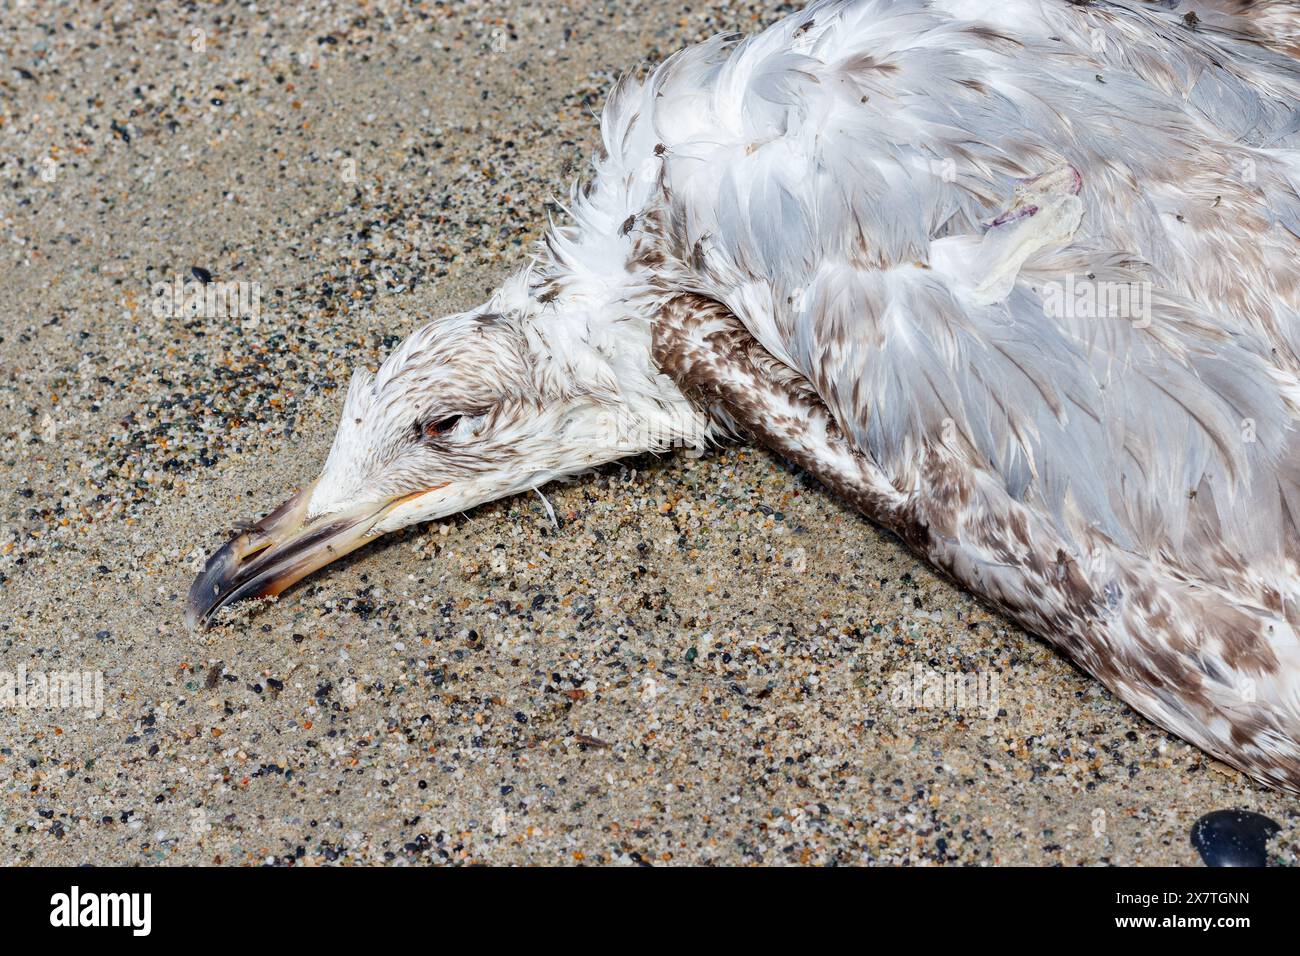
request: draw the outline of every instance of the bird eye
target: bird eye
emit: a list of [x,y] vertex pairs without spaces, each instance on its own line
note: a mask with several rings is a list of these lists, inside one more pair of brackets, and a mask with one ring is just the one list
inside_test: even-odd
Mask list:
[[427,439],[434,439],[445,435],[455,428],[462,416],[457,414],[429,421],[422,426],[422,434]]

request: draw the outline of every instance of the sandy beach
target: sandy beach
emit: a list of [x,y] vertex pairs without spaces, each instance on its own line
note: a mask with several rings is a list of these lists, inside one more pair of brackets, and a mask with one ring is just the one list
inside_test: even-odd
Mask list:
[[[0,329],[0,673],[88,676],[81,707],[18,699],[0,709],[0,862],[11,864],[1200,864],[1187,834],[1203,813],[1237,807],[1263,812],[1283,826],[1269,851],[1279,865],[1300,859],[1300,802],[1260,786],[1143,719],[1046,645],[984,608],[778,458],[745,446],[629,460],[547,489],[558,528],[537,496],[513,498],[376,542],[269,602],[239,606],[208,632],[187,631],[181,609],[193,575],[239,520],[258,518],[315,476],[328,450],[351,368],[373,365],[424,319],[473,306],[525,257],[598,142],[596,112],[619,73],[719,31],[754,31],[795,7],[761,3],[440,3],[201,4],[11,3],[0,20],[0,282],[8,312]],[[253,316],[159,315],[157,287],[203,277],[244,285],[258,304]]]

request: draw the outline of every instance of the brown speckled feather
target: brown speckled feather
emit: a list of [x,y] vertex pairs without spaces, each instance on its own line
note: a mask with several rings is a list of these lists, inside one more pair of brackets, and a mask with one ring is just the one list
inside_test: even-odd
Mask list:
[[1295,17],[1271,5],[1222,5],[1199,20],[1145,3],[860,2],[822,2],[753,40],[685,53],[641,86],[662,151],[663,228],[645,238],[668,258],[666,285],[718,302],[692,321],[682,299],[664,311],[657,347],[666,371],[895,531],[946,572],[1053,642],[1150,718],[1267,782],[1300,789],[1300,272],[1300,67],[1283,52]]
[[924,454],[920,486],[910,494],[897,489],[871,459],[851,444],[807,380],[771,356],[723,305],[688,294],[669,301],[655,327],[655,359],[701,407],[735,421],[758,440],[814,475],[831,491],[892,532],[953,579],[984,597],[1027,629],[1042,635],[1146,716],[1178,733],[1213,755],[1275,786],[1300,791],[1300,728],[1288,709],[1276,706],[1275,685],[1256,687],[1249,675],[1272,674],[1282,665],[1265,634],[1273,625],[1267,612],[1197,585],[1137,555],[1112,555],[1105,576],[1032,509],[1008,498],[996,484],[938,446]]

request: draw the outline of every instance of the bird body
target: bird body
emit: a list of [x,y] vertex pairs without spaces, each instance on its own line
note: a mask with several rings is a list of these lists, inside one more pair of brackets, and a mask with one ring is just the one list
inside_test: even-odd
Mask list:
[[1294,58],[1300,19],[1287,5],[1220,0],[1195,17],[1142,1],[823,0],[752,37],[715,37],[615,86],[604,112],[593,178],[570,195],[568,223],[551,225],[542,253],[477,310],[436,320],[409,337],[375,374],[356,374],[325,470],[310,488],[213,557],[190,595],[195,621],[247,594],[270,594],[376,534],[530,488],[610,459],[744,431],[795,461],[959,581],[1062,650],[1158,724],[1273,785],[1300,790],[1300,438],[1300,65]]

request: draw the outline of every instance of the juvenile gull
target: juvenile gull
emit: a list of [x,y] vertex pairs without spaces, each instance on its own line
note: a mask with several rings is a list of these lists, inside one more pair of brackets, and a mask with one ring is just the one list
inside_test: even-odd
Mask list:
[[1035,0],[823,0],[752,37],[720,36],[680,52],[649,74],[624,77],[609,94],[592,178],[571,193],[567,224],[551,226],[540,254],[477,309],[433,320],[403,342],[375,373],[355,371],[332,448],[317,480],[212,556],[191,589],[186,619],[197,625],[234,600],[271,595],[381,534],[523,491],[623,456],[744,433],[795,462],[962,584],[1052,643],[1149,719],[1266,783],[1300,790],[1300,269],[1300,16],[1285,2],[1175,2]]

